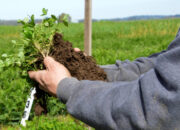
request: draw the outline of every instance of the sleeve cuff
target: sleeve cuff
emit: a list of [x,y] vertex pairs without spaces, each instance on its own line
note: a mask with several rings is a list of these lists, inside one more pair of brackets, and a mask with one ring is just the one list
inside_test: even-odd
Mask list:
[[59,82],[57,89],[57,93],[56,91],[58,99],[64,103],[66,103],[69,98],[72,94],[75,88],[77,88],[77,85],[75,85],[79,83],[79,81],[75,78],[67,78],[63,79],[63,80]]

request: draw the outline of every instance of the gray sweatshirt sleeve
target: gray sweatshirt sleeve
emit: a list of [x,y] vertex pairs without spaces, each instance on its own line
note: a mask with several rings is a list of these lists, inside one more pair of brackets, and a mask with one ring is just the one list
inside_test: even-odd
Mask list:
[[167,51],[177,47],[178,45],[179,47],[180,35],[180,28],[177,34],[175,39],[168,47],[168,49],[159,53],[152,54],[151,56],[147,57],[143,57],[139,58],[132,62],[128,61],[130,60],[122,61],[117,60],[116,63],[117,64],[109,65],[101,65],[100,67],[107,73],[107,77],[109,82],[118,81],[130,81],[138,79],[141,75],[145,73],[151,69],[154,68],[155,63],[157,58],[160,54],[162,54]]
[[115,65],[101,65],[100,67],[106,72],[107,76],[108,82],[121,81],[129,81],[136,80],[142,74],[143,74],[148,71],[152,68],[154,67],[154,63],[156,59],[155,55],[153,58],[145,57],[143,57],[139,58],[132,62],[128,60],[124,61],[117,60]]
[[142,75],[136,80],[129,82],[124,82],[120,81],[114,82],[90,81],[86,80],[79,81],[75,78],[66,78],[61,81],[58,86],[57,93],[58,98],[63,101],[67,105],[67,109],[70,114],[76,118],[84,122],[97,129],[106,130],[133,130],[137,129],[156,130],[165,130],[180,129],[180,63],[180,47],[177,47],[158,56],[155,67],[146,73]]
[[75,78],[66,78],[61,81],[58,86],[57,90],[57,94],[58,98],[66,104],[68,112],[73,116],[78,119],[84,122],[97,129],[104,130],[137,130],[141,129],[150,130],[165,130],[180,129],[180,62],[180,36],[175,41],[176,47],[170,45],[167,51],[162,54],[158,56],[154,64],[154,67],[147,72],[142,75],[136,80],[128,82],[122,81],[111,82],[93,81],[84,80],[80,81]]

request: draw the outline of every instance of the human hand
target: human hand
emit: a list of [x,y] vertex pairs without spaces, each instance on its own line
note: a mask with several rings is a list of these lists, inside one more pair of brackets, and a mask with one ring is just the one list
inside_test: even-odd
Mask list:
[[[76,52],[80,52],[81,50],[78,48],[74,48],[75,53]],[[84,52],[83,54],[86,56],[88,55]]]
[[28,73],[30,78],[35,80],[36,81],[40,84],[40,89],[41,89],[56,97],[56,93],[57,87],[59,82],[65,78],[70,77],[71,77],[70,73],[66,67],[53,59],[54,58],[48,57],[47,56],[44,60],[44,64],[46,68],[46,70],[34,71],[29,71]]

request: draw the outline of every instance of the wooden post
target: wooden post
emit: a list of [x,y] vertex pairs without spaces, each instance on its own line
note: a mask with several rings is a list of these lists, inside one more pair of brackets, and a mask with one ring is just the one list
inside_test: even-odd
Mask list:
[[92,0],[85,0],[85,15],[84,24],[85,28],[84,33],[84,50],[87,55],[91,56],[92,54],[91,47],[92,49]]
[[[91,50],[92,46],[92,19],[91,21],[92,17],[92,0],[85,0],[85,11],[84,15],[85,13],[84,24],[84,51],[87,55],[91,56],[92,54]],[[92,130],[90,126],[88,126],[88,130]]]

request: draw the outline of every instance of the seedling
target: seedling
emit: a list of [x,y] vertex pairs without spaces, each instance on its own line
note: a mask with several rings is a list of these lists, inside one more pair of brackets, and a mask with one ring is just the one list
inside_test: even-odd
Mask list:
[[[22,37],[21,42],[18,43],[14,40],[11,41],[14,46],[18,46],[19,49],[17,54],[9,55],[5,54],[1,55],[0,60],[0,71],[2,71],[6,68],[12,66],[17,66],[21,68],[22,72],[22,76],[27,76],[27,72],[28,70],[32,70],[43,69],[43,66],[42,61],[38,67],[36,63],[39,59],[42,59],[47,56],[48,56],[53,42],[53,36],[56,32],[61,33],[60,26],[57,17],[54,15],[49,16],[51,17],[47,17],[48,10],[44,8],[42,10],[42,15],[43,19],[41,23],[35,23],[35,18],[33,14],[28,18],[23,19],[25,20],[17,20],[19,21],[17,22],[22,24]],[[26,104],[23,117],[21,121],[21,123],[24,127],[26,125],[25,121],[28,120],[29,115],[32,105],[34,99],[34,95],[36,92],[35,88],[31,88],[30,96],[27,101]],[[65,26],[68,26],[68,20],[66,15],[63,19],[64,20],[63,22]],[[30,85],[31,83],[33,81],[30,81]]]
[[[17,66],[22,68],[23,72],[22,73],[25,77],[27,74],[27,70],[37,70],[37,66],[34,64],[41,56],[44,57],[49,55],[50,49],[52,45],[53,36],[56,32],[61,33],[62,31],[60,28],[57,17],[54,15],[49,16],[51,17],[47,17],[48,10],[44,8],[42,10],[42,15],[43,19],[41,23],[35,23],[35,19],[34,15],[31,15],[28,19],[28,17],[23,20],[17,20],[19,21],[17,22],[22,24],[22,38],[20,43],[18,43],[14,40],[12,40],[13,45],[15,46],[19,46],[18,54],[10,55],[4,54],[1,56],[0,63],[0,71],[2,71],[4,67],[5,68],[11,66]],[[64,26],[68,26],[68,17],[65,15],[63,19]]]

